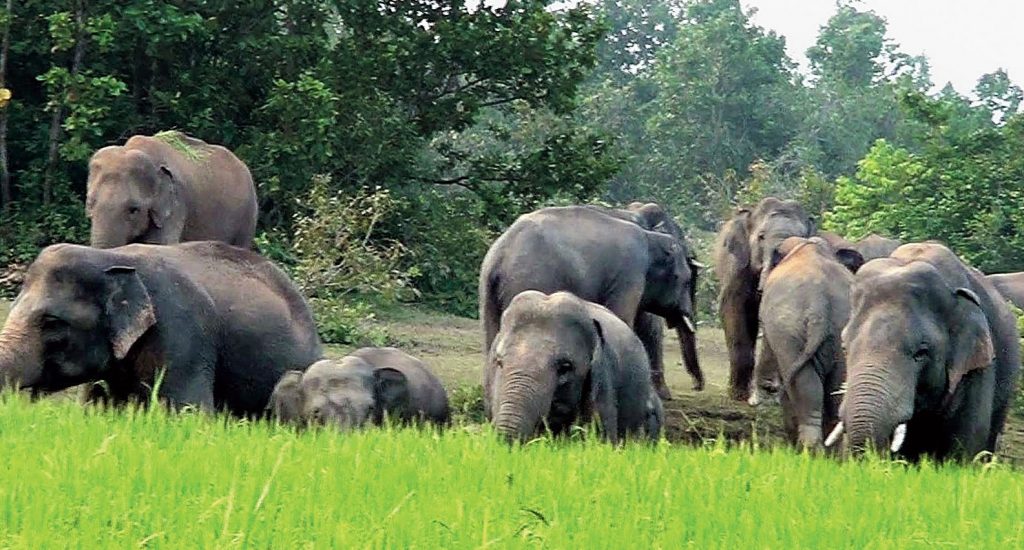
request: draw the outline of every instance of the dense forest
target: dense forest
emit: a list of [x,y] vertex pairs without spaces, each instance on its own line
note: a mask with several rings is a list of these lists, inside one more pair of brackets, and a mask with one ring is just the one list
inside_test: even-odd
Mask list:
[[1002,69],[980,76],[970,97],[931,81],[927,59],[906,53],[888,35],[884,18],[843,0],[808,52],[809,75],[799,71],[778,34],[754,24],[738,0],[597,0],[555,9],[552,1],[511,1],[501,7],[428,0],[199,0],[191,2],[76,0],[7,1],[0,23],[0,266],[26,264],[46,243],[88,240],[83,202],[87,159],[95,149],[137,134],[177,129],[233,149],[251,168],[260,193],[260,250],[291,270],[317,307],[326,338],[337,342],[365,336],[373,305],[415,300],[459,314],[474,314],[478,263],[492,238],[520,214],[547,204],[655,200],[669,207],[700,245],[732,207],[772,195],[800,199],[824,226],[854,239],[873,231],[907,240],[940,239],[984,271],[1024,270],[1024,115],[1020,114],[1024,93]]

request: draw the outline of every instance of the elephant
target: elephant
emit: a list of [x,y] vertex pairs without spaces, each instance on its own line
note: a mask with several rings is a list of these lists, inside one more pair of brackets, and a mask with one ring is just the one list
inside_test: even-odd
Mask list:
[[[630,327],[634,327],[639,312],[647,312],[664,318],[671,329],[683,326],[691,333],[695,331],[690,288],[692,278],[687,249],[675,238],[660,232],[645,230],[633,222],[617,219],[597,209],[583,206],[544,208],[520,217],[492,244],[482,263],[480,277],[480,316],[484,334],[484,356],[488,353],[500,326],[501,314],[515,296],[524,290],[537,290],[547,293],[566,291],[609,308]],[[491,405],[485,394],[485,409]],[[490,381],[485,378],[484,387],[490,387]]]
[[602,437],[615,444],[628,437],[655,439],[659,437],[664,415],[661,402],[652,386],[646,350],[632,329],[609,309],[566,292],[545,293],[528,289],[514,297],[502,316],[501,327],[488,354],[485,394],[496,405],[487,414],[499,434],[510,441],[524,441],[544,425],[554,434],[562,434],[577,421],[587,423],[595,413],[600,421]]
[[448,424],[450,417],[448,398],[443,385],[422,361],[395,348],[368,348],[359,349],[339,360],[320,360],[309,367],[307,371],[294,370],[286,372],[274,389],[268,407],[274,417],[283,422],[304,425],[325,425],[344,430],[362,427],[368,423],[380,426],[386,418],[405,424],[416,422],[431,422],[442,426]]
[[719,311],[725,333],[726,345],[729,352],[730,373],[729,382],[731,398],[744,402],[749,398],[755,362],[754,354],[758,329],[758,314],[761,287],[771,270],[770,259],[773,251],[788,237],[808,237],[815,233],[815,227],[803,208],[797,202],[769,197],[762,200],[753,210],[742,208],[722,226],[716,238],[715,251],[715,273],[720,284]]
[[[696,292],[700,270],[706,267],[697,261],[690,248],[682,229],[674,219],[658,204],[633,202],[624,209],[613,209],[591,206],[620,219],[632,222],[647,230],[668,234],[677,239],[687,251],[687,260],[691,273],[691,279],[685,290],[689,293],[691,304],[696,304]],[[634,329],[647,349],[650,360],[653,381],[657,392],[663,400],[671,400],[671,393],[664,381],[664,365],[663,352],[664,332],[660,320],[651,313],[639,312],[634,323]],[[693,381],[693,388],[697,391],[703,390],[705,381],[699,362],[697,351],[696,333],[689,324],[684,323],[676,328],[685,367]]]
[[258,211],[255,187],[248,167],[231,152],[222,146],[212,145],[178,132],[166,132],[150,136],[138,135],[130,137],[125,144],[105,147],[95,152],[89,161],[87,187],[86,213],[91,222],[90,244],[98,248],[112,248],[134,243],[167,244],[189,241],[214,240],[245,248],[252,248]]
[[780,398],[786,435],[790,442],[805,448],[819,448],[823,441],[823,433],[828,433],[838,421],[839,398],[836,394],[844,380],[845,364],[841,346],[841,332],[848,320],[850,309],[849,291],[853,281],[853,275],[864,262],[859,253],[850,249],[835,250],[821,237],[804,238],[792,237],[785,240],[773,253],[773,267],[764,288],[761,302],[760,317],[764,335],[762,343],[764,356],[770,356],[778,367]]
[[887,238],[873,233],[854,243],[853,249],[860,253],[866,262],[874,259],[887,257],[902,244],[899,240]]
[[1024,309],[1024,272],[1012,273],[995,274],[986,276],[987,280],[994,286],[1003,298],[1011,303],[1017,308]]
[[86,382],[104,381],[113,404],[148,399],[151,388],[157,388],[158,396],[173,407],[191,405],[207,411],[222,410],[245,417],[262,415],[275,384],[287,369],[303,369],[322,356],[321,344],[307,303],[283,271],[254,252],[211,241],[165,245],[134,244],[107,250],[63,243],[45,248],[32,263],[0,335],[0,387],[18,386],[36,394],[54,392]]
[[869,446],[890,451],[913,462],[927,455],[937,460],[970,459],[982,451],[994,452],[1014,393],[1020,364],[1019,341],[1015,319],[996,290],[979,271],[966,267],[954,253],[939,243],[914,243],[899,246],[889,257],[870,261],[856,274],[851,293],[851,317],[843,333],[848,371],[847,386],[840,412],[841,420],[825,443],[834,445],[845,431],[849,448],[858,453]]

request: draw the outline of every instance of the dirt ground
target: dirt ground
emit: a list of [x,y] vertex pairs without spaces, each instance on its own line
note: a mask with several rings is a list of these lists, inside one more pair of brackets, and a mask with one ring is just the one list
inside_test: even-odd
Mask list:
[[[707,382],[704,392],[693,392],[688,374],[682,367],[678,341],[672,333],[666,341],[665,352],[668,382],[674,398],[666,404],[666,433],[669,440],[699,445],[711,443],[721,436],[732,442],[754,440],[761,446],[778,444],[781,440],[781,425],[778,405],[771,405],[755,408],[727,399],[728,365],[722,330],[700,326],[698,334],[698,353]],[[430,313],[413,308],[383,314],[384,323],[395,345],[422,359],[434,368],[449,389],[480,384],[482,366],[481,339],[477,320]],[[1024,466],[1024,419],[1012,414],[1003,437],[1000,458],[1019,467]],[[350,351],[352,347],[330,346],[327,355],[339,357]],[[8,305],[0,300],[0,321],[6,317]]]

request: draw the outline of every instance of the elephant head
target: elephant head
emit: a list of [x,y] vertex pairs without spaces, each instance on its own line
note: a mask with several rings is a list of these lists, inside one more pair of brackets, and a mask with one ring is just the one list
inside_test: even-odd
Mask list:
[[762,289],[771,269],[771,260],[773,252],[785,239],[793,236],[808,237],[815,232],[814,226],[802,207],[797,202],[769,197],[762,200],[749,216],[747,229],[750,267],[752,271],[758,274],[757,290]]
[[15,301],[0,335],[0,384],[46,392],[57,391],[78,384],[98,379],[117,362],[125,359],[134,345],[156,322],[153,305],[145,285],[132,266],[118,264],[116,255],[97,254],[95,250],[73,245],[56,245],[44,249],[28,270],[22,290]]
[[280,421],[329,426],[344,431],[362,427],[369,423],[380,426],[387,417],[403,420],[407,418],[410,405],[410,391],[408,378],[397,369],[386,367],[375,367],[359,357],[348,356],[340,360],[322,360],[315,363],[304,373],[297,371],[290,371],[283,376],[273,391],[268,408]]
[[847,387],[841,413],[842,421],[829,439],[832,444],[845,429],[851,449],[861,450],[869,446],[898,452],[907,440],[907,447],[914,448],[914,419],[938,415],[949,405],[965,376],[989,367],[994,357],[993,340],[982,299],[971,287],[971,280],[966,269],[950,251],[939,244],[911,245],[927,252],[928,260],[895,257],[872,260],[857,273],[851,295],[853,312],[842,335],[847,351]]
[[490,351],[488,360],[494,375],[489,391],[494,408],[492,419],[497,431],[509,440],[522,440],[534,435],[544,424],[556,435],[568,428],[576,418],[587,400],[596,371],[604,368],[605,343],[602,326],[590,313],[586,303],[570,293],[560,292],[549,295],[536,291],[526,291],[517,295],[503,314],[499,333]]
[[826,238],[817,236],[809,238],[795,237],[789,237],[773,250],[770,269],[774,269],[787,256],[803,246],[814,246],[817,252],[827,258],[833,258],[854,274],[862,267],[865,261],[859,252],[853,248],[852,243],[845,242],[849,247],[838,247]]
[[685,245],[677,239],[666,234],[654,231],[645,231],[648,243],[648,253],[649,261],[644,292],[640,301],[640,309],[663,317],[670,328],[684,327],[689,334],[695,332],[695,326],[693,322],[695,289],[694,268]]
[[132,243],[167,244],[179,241],[182,226],[176,176],[167,165],[162,164],[145,152],[120,146],[111,146],[98,150],[90,160],[87,187],[86,212],[91,221],[90,243],[97,248],[112,248]]

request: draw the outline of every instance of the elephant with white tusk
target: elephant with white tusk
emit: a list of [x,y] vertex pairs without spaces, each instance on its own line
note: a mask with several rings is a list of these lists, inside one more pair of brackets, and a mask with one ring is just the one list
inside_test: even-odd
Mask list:
[[994,451],[1014,394],[1020,365],[1019,342],[1016,321],[994,287],[976,270],[967,267],[947,248],[939,243],[905,244],[894,251],[891,256],[866,263],[856,275],[851,295],[852,312],[842,337],[847,349],[847,387],[841,409],[842,420],[825,442],[834,445],[845,432],[850,449],[858,451],[868,447],[891,450],[913,461],[925,454],[936,459],[969,459],[982,451]]

